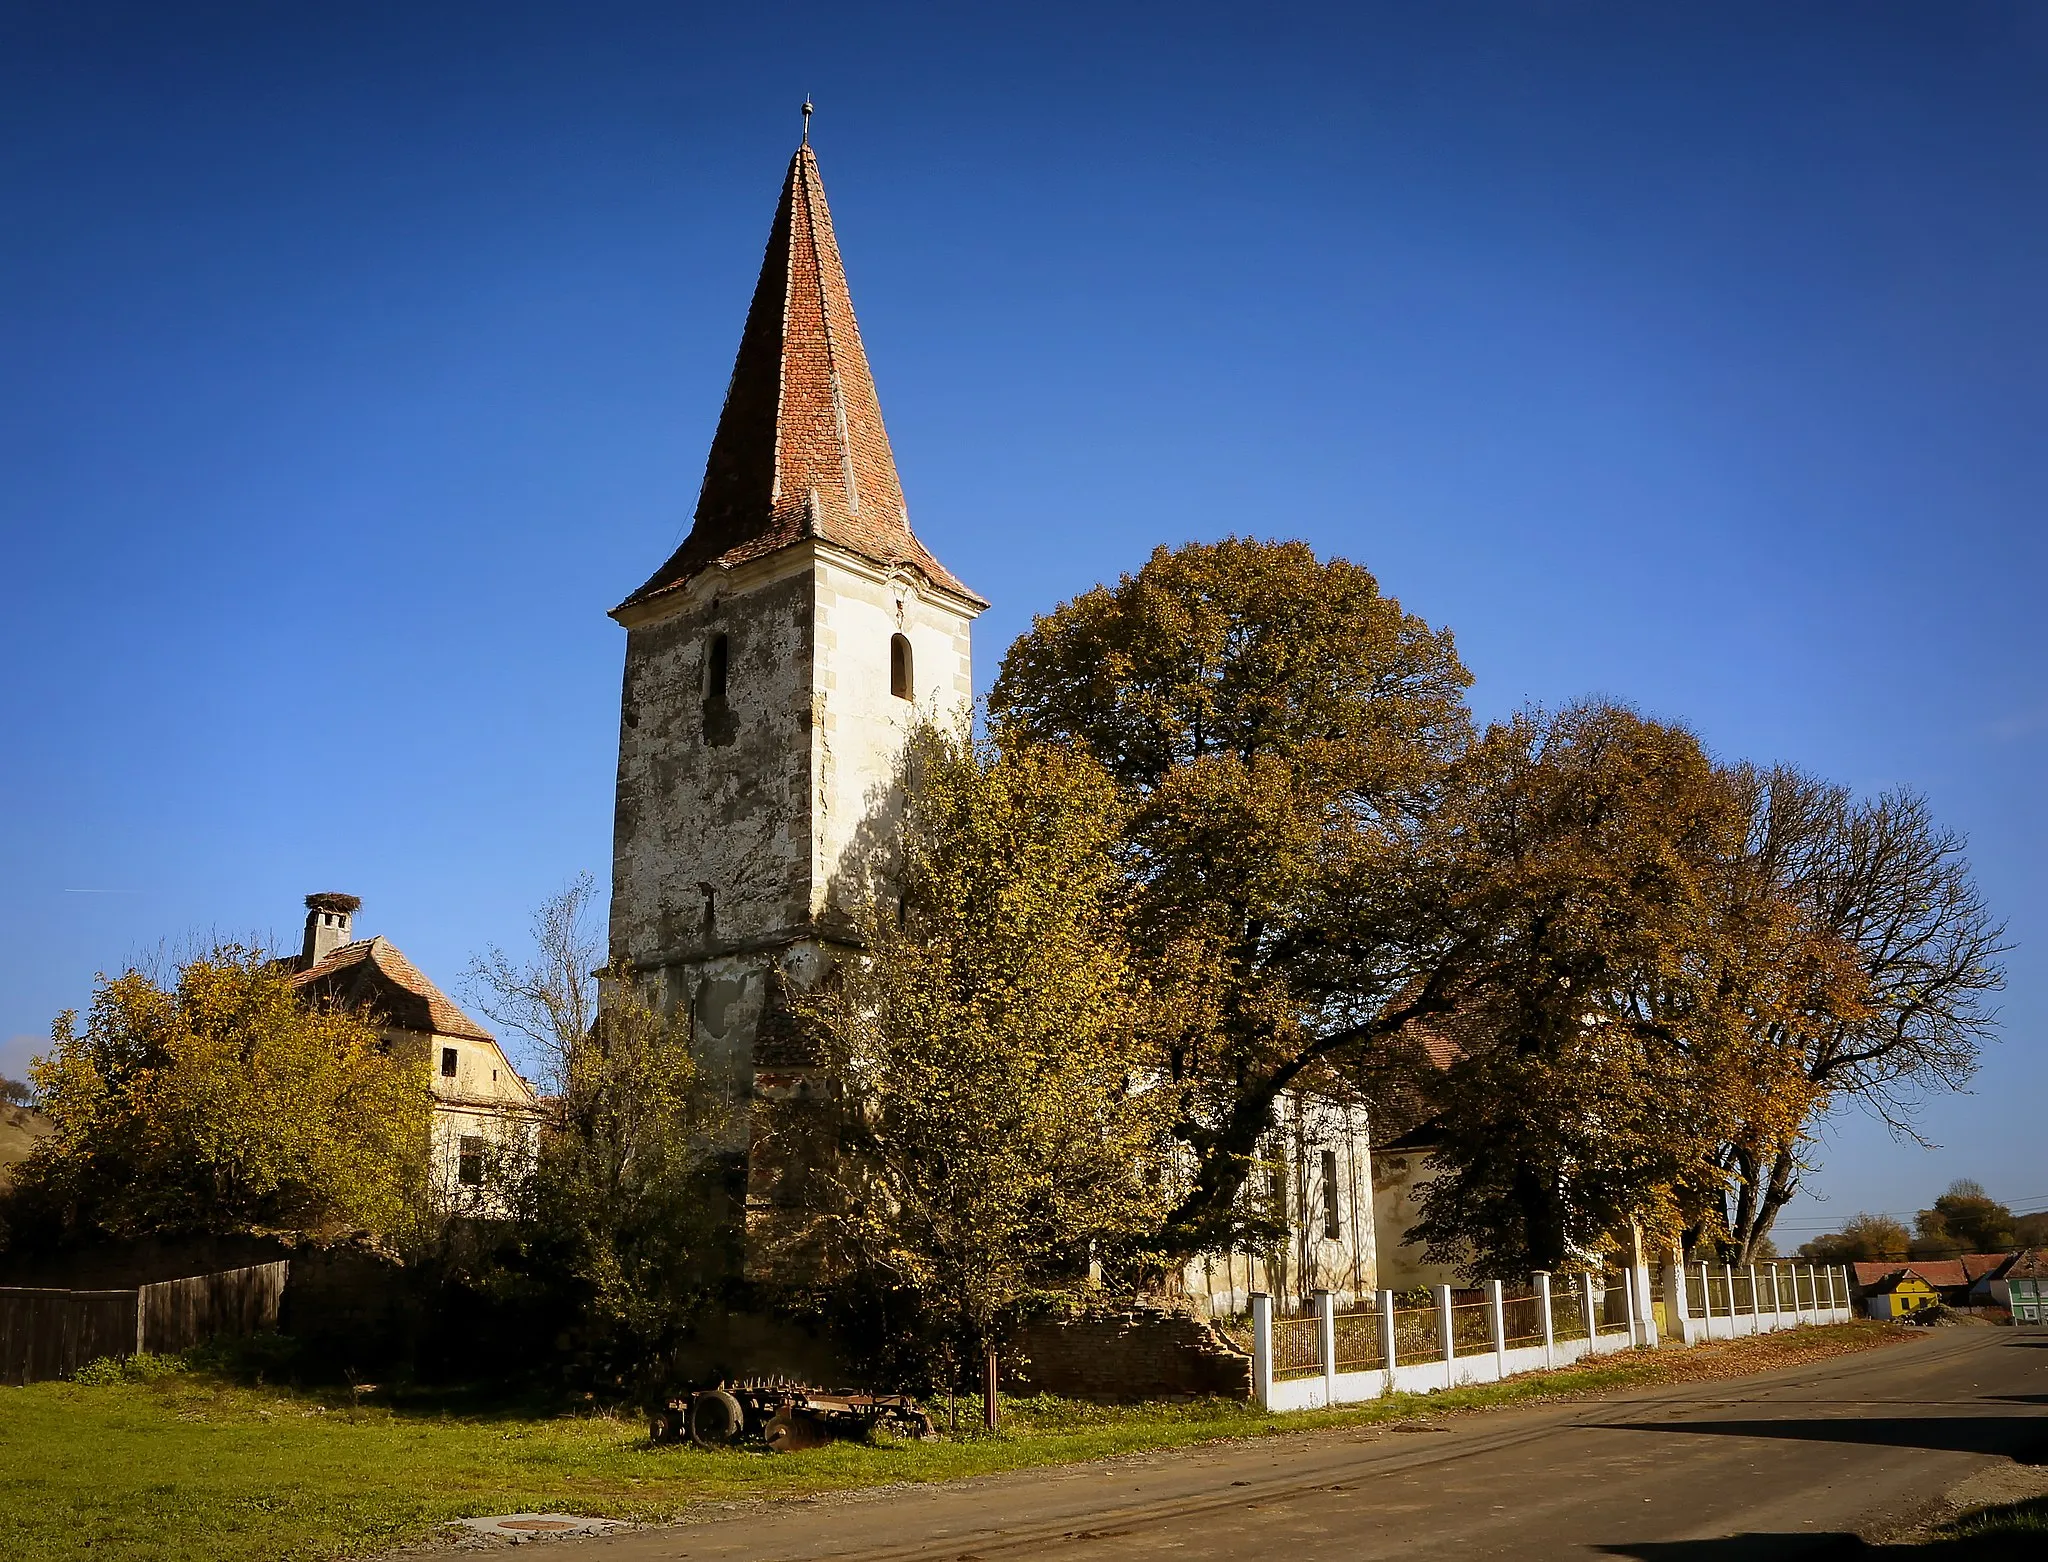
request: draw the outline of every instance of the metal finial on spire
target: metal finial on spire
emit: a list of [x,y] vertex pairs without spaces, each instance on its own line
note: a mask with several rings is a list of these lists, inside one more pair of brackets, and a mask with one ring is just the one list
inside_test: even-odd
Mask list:
[[808,146],[808,130],[811,117],[814,111],[814,105],[807,95],[802,105],[803,127],[800,145]]

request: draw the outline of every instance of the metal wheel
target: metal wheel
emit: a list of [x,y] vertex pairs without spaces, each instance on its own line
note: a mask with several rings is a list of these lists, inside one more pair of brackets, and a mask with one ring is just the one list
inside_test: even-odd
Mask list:
[[687,1428],[691,1440],[701,1447],[710,1448],[728,1445],[737,1441],[742,1434],[744,1422],[741,1406],[733,1395],[721,1388],[699,1392],[691,1399],[687,1419]]

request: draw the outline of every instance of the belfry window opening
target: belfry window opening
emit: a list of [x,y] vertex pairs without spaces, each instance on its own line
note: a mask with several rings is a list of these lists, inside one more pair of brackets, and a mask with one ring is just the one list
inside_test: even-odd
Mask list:
[[707,651],[704,684],[704,697],[707,702],[723,703],[727,695],[729,656],[729,643],[727,634],[719,633],[712,637]]
[[905,635],[898,633],[892,636],[890,662],[890,682],[892,695],[899,699],[914,700],[912,651],[910,643]]

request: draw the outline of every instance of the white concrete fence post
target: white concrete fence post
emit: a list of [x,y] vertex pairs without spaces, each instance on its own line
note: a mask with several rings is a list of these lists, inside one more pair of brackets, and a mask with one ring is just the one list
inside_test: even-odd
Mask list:
[[1328,1289],[1320,1289],[1313,1293],[1318,1326],[1318,1349],[1324,1384],[1325,1406],[1334,1406],[1337,1402],[1335,1324],[1334,1295]]
[[1653,1279],[1639,1227],[1631,1222],[1628,1258],[1638,1326],[1638,1342],[1654,1348],[1660,1343],[1654,1305]]
[[1730,1338],[1736,1337],[1736,1321],[1738,1310],[1736,1294],[1734,1287],[1734,1272],[1732,1264],[1723,1263],[1725,1293],[1728,1305]]
[[1681,1254],[1675,1248],[1669,1251],[1665,1267],[1665,1285],[1667,1301],[1667,1325],[1675,1330],[1681,1345],[1690,1345],[1690,1312],[1685,1269]]
[[1496,1364],[1496,1374],[1499,1379],[1507,1377],[1506,1344],[1503,1291],[1502,1282],[1497,1279],[1487,1281],[1486,1296],[1491,1335]]
[[1446,1370],[1446,1387],[1455,1386],[1455,1365],[1454,1319],[1451,1297],[1451,1287],[1446,1284],[1435,1287],[1435,1297],[1442,1354]]
[[1781,1265],[1774,1261],[1769,1265],[1772,1293],[1774,1328],[1782,1329],[1784,1322],[1782,1296],[1780,1283]]
[[1592,1278],[1589,1272],[1581,1271],[1579,1275],[1579,1287],[1588,1340],[1588,1354],[1592,1353],[1598,1334],[1598,1316],[1593,1295]]
[[1748,1268],[1752,1316],[1755,1320],[1753,1332],[1760,1333],[1765,1332],[1761,1320],[1761,1293],[1759,1287],[1758,1267],[1752,1263]]
[[1378,1292],[1378,1322],[1381,1354],[1383,1359],[1384,1391],[1392,1394],[1394,1387],[1394,1375],[1397,1364],[1396,1310],[1395,1293],[1389,1289]]
[[1546,1368],[1554,1368],[1556,1364],[1554,1319],[1552,1309],[1551,1276],[1550,1272],[1536,1272],[1533,1277],[1534,1287],[1536,1293]]
[[1629,1345],[1632,1350],[1641,1344],[1640,1331],[1640,1321],[1637,1314],[1637,1303],[1633,1267],[1625,1267],[1622,1272],[1625,1310]]
[[1711,1294],[1709,1268],[1703,1260],[1696,1265],[1702,1285],[1703,1338],[1711,1340],[1713,1336]]
[[1261,1410],[1271,1411],[1273,1400],[1273,1330],[1272,1297],[1268,1293],[1253,1291],[1250,1297],[1253,1331],[1253,1387],[1256,1402]]

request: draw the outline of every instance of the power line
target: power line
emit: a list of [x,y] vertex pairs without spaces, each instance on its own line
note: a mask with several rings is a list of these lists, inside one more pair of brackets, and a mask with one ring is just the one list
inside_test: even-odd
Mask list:
[[[1857,1211],[1832,1220],[1814,1221],[1810,1220],[1773,1222],[1773,1229],[1830,1231],[1858,1215],[1869,1215],[1901,1219],[1914,1217],[1921,1213],[1919,1209],[1882,1211]],[[2026,1196],[2012,1201],[1993,1201],[2004,1203],[2016,1219],[2048,1212],[2048,1208],[2034,1209],[2015,1207],[2023,1205],[2037,1205],[2048,1206],[2048,1194]]]

